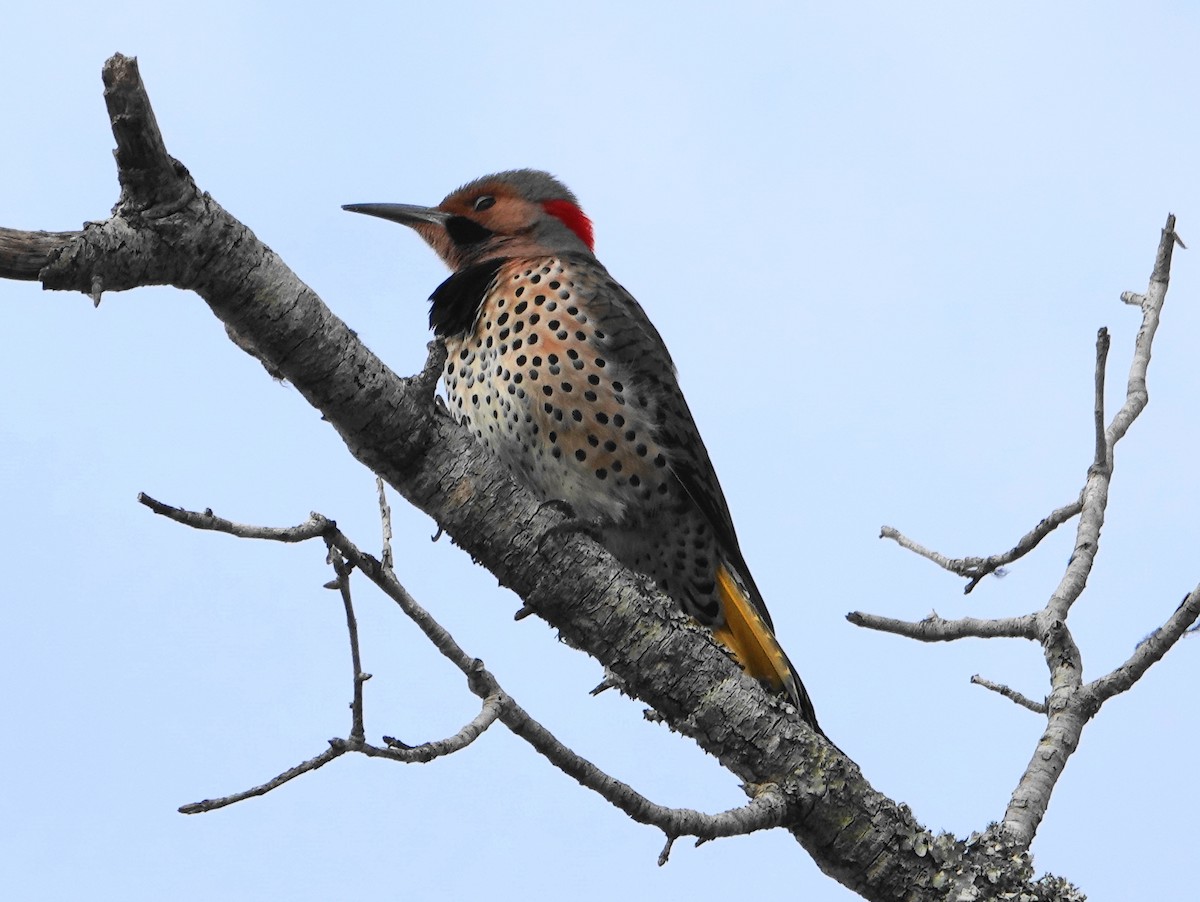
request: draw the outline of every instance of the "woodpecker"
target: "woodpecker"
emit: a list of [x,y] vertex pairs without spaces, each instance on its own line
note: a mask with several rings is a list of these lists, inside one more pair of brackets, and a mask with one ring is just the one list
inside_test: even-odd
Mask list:
[[593,227],[574,194],[549,173],[525,169],[484,176],[452,192],[436,207],[383,203],[347,205],[343,208],[413,227],[453,272],[430,296],[430,326],[447,347],[444,381],[451,411],[538,499],[566,504],[625,566],[645,574],[729,649],[746,672],[788,696],[810,726],[820,732],[810,698],[774,634],[770,615],[741,552],[724,494],[682,391],[666,345],[638,302],[611,277],[594,253]]

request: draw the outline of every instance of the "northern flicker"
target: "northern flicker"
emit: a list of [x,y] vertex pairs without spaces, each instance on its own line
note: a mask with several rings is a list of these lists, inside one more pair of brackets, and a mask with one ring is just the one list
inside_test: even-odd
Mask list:
[[813,728],[819,730],[811,700],[775,637],[769,614],[740,549],[729,510],[708,454],[677,381],[675,368],[661,337],[636,300],[612,278],[594,254],[592,225],[572,192],[546,172],[521,169],[480,178],[451,193],[436,207],[393,204],[356,204],[343,208],[412,226],[454,272],[431,295],[430,326],[448,349],[444,378],[451,412],[539,499],[566,503],[621,563],[648,576],[731,651],[746,672],[786,694]]

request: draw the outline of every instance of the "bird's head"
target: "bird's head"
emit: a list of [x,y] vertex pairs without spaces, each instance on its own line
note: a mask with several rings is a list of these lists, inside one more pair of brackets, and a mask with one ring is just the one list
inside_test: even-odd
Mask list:
[[575,195],[553,176],[542,171],[523,169],[486,176],[475,180],[451,193],[436,208],[402,204],[376,203],[345,205],[344,210],[372,215],[410,226],[435,250],[451,269],[458,271],[486,259],[572,252],[592,254],[593,248],[592,224],[580,207]]

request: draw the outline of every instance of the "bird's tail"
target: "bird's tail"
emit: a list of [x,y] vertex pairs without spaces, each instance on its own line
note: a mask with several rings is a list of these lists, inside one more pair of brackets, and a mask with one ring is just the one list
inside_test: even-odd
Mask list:
[[789,660],[774,635],[772,628],[741,583],[723,562],[716,571],[717,592],[724,612],[724,624],[713,631],[716,638],[731,651],[746,672],[777,690],[785,692],[797,707],[805,721],[818,733],[823,733],[818,725],[812,702]]

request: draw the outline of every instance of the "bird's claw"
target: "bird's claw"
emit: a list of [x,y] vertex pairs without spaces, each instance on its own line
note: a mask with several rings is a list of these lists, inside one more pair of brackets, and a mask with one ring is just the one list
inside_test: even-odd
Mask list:
[[546,510],[552,510],[569,519],[578,519],[573,507],[570,503],[563,499],[550,499],[540,503],[535,514],[540,514]]
[[539,511],[548,508],[553,509],[563,515],[565,519],[548,527],[539,538],[537,548],[539,552],[543,549],[545,542],[552,537],[566,533],[582,534],[603,545],[603,524],[598,520],[589,520],[577,516],[573,507],[567,502],[558,498],[543,502],[539,507]]

